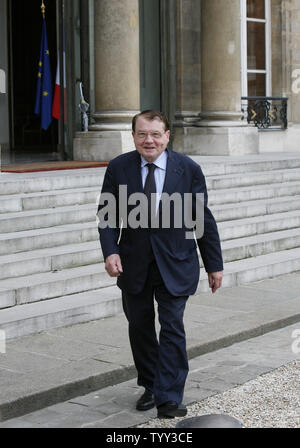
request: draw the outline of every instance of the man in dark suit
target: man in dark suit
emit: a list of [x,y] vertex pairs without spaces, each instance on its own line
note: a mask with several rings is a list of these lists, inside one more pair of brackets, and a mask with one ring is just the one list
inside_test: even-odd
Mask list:
[[[183,317],[188,297],[196,292],[199,279],[199,263],[195,239],[187,238],[188,227],[184,221],[180,227],[175,223],[174,214],[167,227],[162,225],[163,206],[162,195],[177,193],[182,200],[188,193],[191,197],[191,215],[195,217],[197,193],[203,196],[203,234],[196,239],[208,277],[209,285],[213,293],[222,285],[223,265],[219,235],[214,218],[207,206],[207,195],[205,179],[200,166],[186,156],[167,149],[170,136],[169,124],[165,116],[157,111],[144,111],[133,118],[132,133],[136,150],[122,155],[111,161],[107,168],[103,184],[101,199],[108,193],[115,199],[117,222],[115,226],[109,224],[99,226],[100,240],[108,274],[113,277],[118,277],[117,282],[122,291],[123,308],[129,323],[129,336],[134,360],[138,375],[138,385],[143,386],[145,391],[136,404],[137,410],[148,410],[156,405],[160,419],[186,415],[187,411],[182,402],[185,382],[188,372],[188,365]],[[147,226],[140,216],[146,209],[140,208],[134,216],[140,225],[130,225],[130,215],[134,210],[134,201],[130,200],[136,193],[144,194],[148,200],[155,193],[155,199],[147,216],[147,225],[150,218],[149,212],[159,218],[153,226],[154,219]],[[158,341],[155,328],[154,296],[158,306],[158,315],[161,328]],[[104,210],[104,200],[100,201],[98,213]],[[127,188],[122,193],[120,187]]]

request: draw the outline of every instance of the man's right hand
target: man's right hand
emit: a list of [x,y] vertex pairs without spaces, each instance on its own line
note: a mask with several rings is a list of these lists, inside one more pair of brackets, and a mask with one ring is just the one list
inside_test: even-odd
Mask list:
[[113,254],[109,256],[108,256],[105,261],[105,268],[108,274],[112,277],[118,277],[123,271],[120,256],[117,254]]

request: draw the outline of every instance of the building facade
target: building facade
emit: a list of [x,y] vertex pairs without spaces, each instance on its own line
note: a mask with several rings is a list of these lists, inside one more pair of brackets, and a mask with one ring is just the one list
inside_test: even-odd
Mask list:
[[[186,154],[239,156],[274,151],[287,152],[298,151],[300,146],[300,2],[296,0],[44,0],[54,85],[57,63],[64,67],[64,87],[61,91],[61,119],[53,121],[48,131],[40,131],[38,119],[33,113],[41,31],[41,0],[33,0],[29,2],[0,0],[0,142],[2,149],[2,163],[51,158],[55,160],[84,160],[107,161],[120,154],[132,149],[131,119],[138,111],[151,108],[163,110],[169,118],[172,129],[172,148]],[[87,103],[89,120],[88,130],[83,131],[83,120],[80,109],[80,82]]]

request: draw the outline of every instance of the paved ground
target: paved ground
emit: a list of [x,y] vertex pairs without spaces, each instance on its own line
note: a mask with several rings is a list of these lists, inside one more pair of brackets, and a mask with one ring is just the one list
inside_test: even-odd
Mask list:
[[[142,413],[135,410],[135,403],[142,391],[136,385],[134,368],[128,342],[126,321],[122,315],[98,321],[74,326],[6,342],[6,353],[0,353],[0,380],[1,384],[0,407],[3,422],[0,428],[17,427],[66,427],[127,428],[142,424],[156,416],[156,411],[152,410]],[[185,321],[190,362],[190,371],[186,387],[184,400],[186,404],[201,400],[239,385],[299,358],[299,354],[293,352],[292,347],[300,347],[293,336],[300,333],[300,274],[296,273],[235,288],[224,288],[213,295],[209,293],[189,298]]]
[[[292,335],[295,330],[300,329],[300,323],[267,334],[197,357],[190,361],[190,370],[185,392],[184,403],[189,404],[200,401],[243,384],[296,359],[299,355],[294,354],[291,347],[293,341]],[[61,427],[78,428],[129,428],[148,422],[144,427],[151,428],[157,427],[155,420],[150,420],[156,417],[155,409],[145,412],[135,411],[135,403],[141,392],[134,379],[117,385],[108,387],[70,400],[18,418],[12,419],[0,424],[0,428],[57,428]],[[170,423],[173,427],[175,422],[171,421],[162,422],[161,427],[165,427]],[[192,417],[190,405],[189,412],[186,418]],[[205,413],[215,413],[215,409],[210,412]]]

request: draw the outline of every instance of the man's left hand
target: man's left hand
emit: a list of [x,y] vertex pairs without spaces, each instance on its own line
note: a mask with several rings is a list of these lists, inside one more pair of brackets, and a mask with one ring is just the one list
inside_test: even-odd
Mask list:
[[222,286],[223,271],[219,271],[219,272],[208,273],[209,288],[210,287],[212,291],[212,293],[215,293],[217,289],[218,289]]

